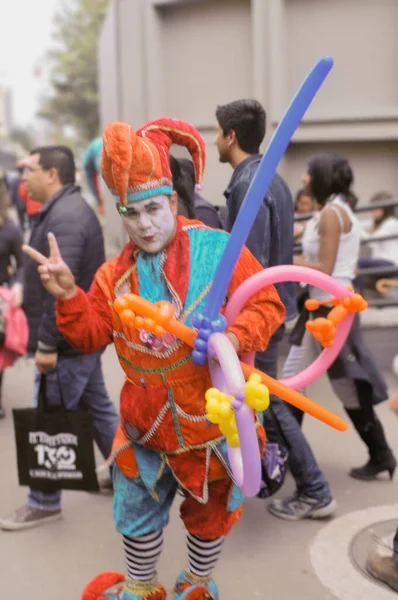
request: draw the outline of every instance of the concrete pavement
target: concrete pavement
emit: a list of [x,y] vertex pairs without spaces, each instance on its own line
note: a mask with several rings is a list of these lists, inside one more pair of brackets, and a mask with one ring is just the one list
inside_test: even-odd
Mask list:
[[[265,501],[254,499],[247,500],[244,516],[228,539],[216,575],[222,600],[234,600],[264,598],[268,600],[302,599],[309,600],[384,600],[396,598],[396,594],[364,578],[351,563],[347,549],[351,538],[362,528],[374,521],[398,517],[398,480],[364,483],[350,479],[347,475],[348,467],[363,463],[366,457],[365,449],[352,428],[345,434],[336,432],[308,417],[304,427],[320,463],[331,484],[339,509],[336,519],[329,522],[306,521],[294,523],[281,521],[268,514]],[[111,510],[112,496],[68,492],[64,494],[63,521],[22,532],[0,532],[0,599],[59,600],[79,600],[83,588],[90,579],[103,570],[124,570],[123,550],[120,538],[113,529]],[[11,407],[30,406],[33,386],[32,361],[21,360],[5,374],[4,398],[8,417],[0,423],[0,513],[5,514],[24,503],[27,489],[18,487]],[[170,524],[166,532],[164,553],[159,565],[159,578],[170,591],[176,575],[186,564],[184,533],[175,504]],[[108,348],[103,360],[106,382],[112,398],[117,404],[123,377],[112,348]],[[311,387],[309,395],[344,417],[343,411],[332,393],[328,382],[323,378]],[[398,454],[398,421],[385,405],[378,409],[394,450]],[[288,476],[283,495],[293,491],[293,481]],[[398,381],[390,374],[391,391],[398,389]]]

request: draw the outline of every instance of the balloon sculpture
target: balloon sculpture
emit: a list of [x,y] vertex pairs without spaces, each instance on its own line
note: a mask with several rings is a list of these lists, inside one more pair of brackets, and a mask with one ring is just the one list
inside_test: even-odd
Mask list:
[[[202,312],[192,315],[193,329],[174,318],[173,306],[165,300],[154,304],[136,295],[128,294],[116,300],[114,306],[122,321],[161,337],[167,331],[195,349],[191,356],[195,364],[202,365],[208,362],[213,386],[206,394],[206,408],[208,420],[217,424],[227,439],[229,461],[236,481],[245,496],[253,496],[258,493],[261,481],[261,460],[253,410],[262,411],[268,409],[270,392],[342,432],[348,427],[344,421],[321,406],[295,391],[317,379],[334,361],[346,339],[354,318],[354,313],[368,306],[361,297],[328,276],[312,269],[288,265],[269,268],[249,278],[234,292],[225,309],[225,317],[220,312],[234,268],[278,164],[305,112],[333,65],[332,59],[326,56],[316,64],[303,83],[279,125],[260,164],[235,223]],[[332,295],[334,306],[326,319],[316,319],[307,323],[307,328],[325,348],[316,361],[301,373],[285,381],[277,381],[253,368],[253,356],[246,356],[241,363],[229,339],[223,334],[228,324],[234,321],[246,301],[262,287],[284,281],[297,281],[320,287]],[[308,310],[316,310],[319,304],[309,301]]]

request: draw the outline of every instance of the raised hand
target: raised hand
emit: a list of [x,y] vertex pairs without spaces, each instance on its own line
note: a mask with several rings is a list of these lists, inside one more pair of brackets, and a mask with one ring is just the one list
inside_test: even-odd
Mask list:
[[40,275],[43,285],[48,292],[59,299],[68,299],[72,298],[76,295],[77,289],[74,277],[71,271],[67,265],[63,260],[55,237],[52,233],[48,233],[48,238],[50,253],[48,258],[43,255],[28,245],[22,247],[23,251],[33,259],[39,263],[38,271]]

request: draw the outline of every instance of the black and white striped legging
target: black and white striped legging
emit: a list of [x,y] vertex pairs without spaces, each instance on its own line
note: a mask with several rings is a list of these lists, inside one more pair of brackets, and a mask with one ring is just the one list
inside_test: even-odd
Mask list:
[[[163,544],[163,530],[140,537],[132,537],[123,536],[124,547],[126,556],[128,577],[133,580],[141,582],[147,582],[153,579],[156,573],[156,566],[162,550]],[[194,576],[206,578],[210,576],[221,553],[224,537],[213,540],[204,540],[198,537],[188,533],[187,540],[189,560],[189,570]]]
[[131,538],[123,535],[124,548],[126,556],[128,578],[141,582],[148,582],[154,577],[156,570],[156,566],[162,550],[163,544],[163,531],[162,530],[140,537]]
[[194,575],[200,577],[210,577],[215,566],[219,558],[225,538],[223,537],[212,540],[204,540],[198,537],[188,533],[187,538],[189,561],[189,571]]

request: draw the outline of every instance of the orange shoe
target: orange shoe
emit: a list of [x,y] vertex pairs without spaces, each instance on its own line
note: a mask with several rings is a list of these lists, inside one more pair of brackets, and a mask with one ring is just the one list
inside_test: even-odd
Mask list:
[[174,591],[174,600],[219,600],[218,589],[213,579],[209,578],[202,578],[194,576],[187,571],[183,571],[178,577]]
[[[113,572],[106,572],[99,575],[88,584],[82,594],[82,600],[166,600],[167,596],[166,591],[163,586],[158,583],[156,577],[148,583],[144,583],[126,578],[121,574]],[[113,591],[110,590],[120,583],[124,584]]]

